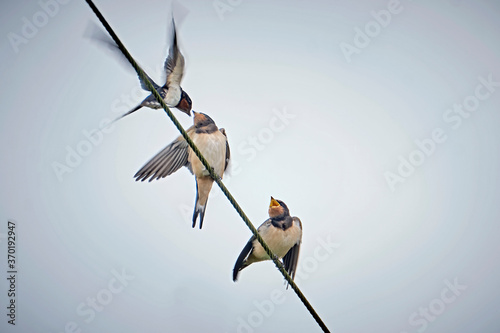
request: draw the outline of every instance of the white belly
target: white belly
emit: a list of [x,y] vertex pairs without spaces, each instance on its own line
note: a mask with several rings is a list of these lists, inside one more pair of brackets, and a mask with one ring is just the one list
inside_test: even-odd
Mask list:
[[[294,225],[286,230],[279,229],[275,227],[271,226],[264,228],[260,228],[259,232],[266,243],[274,254],[280,258],[284,257],[288,252],[295,244],[301,240],[301,229],[296,226],[298,225]],[[254,240],[253,245],[254,245],[253,254],[257,259],[264,260],[270,259],[266,252],[257,240]]]
[[166,104],[169,106],[174,107],[180,102],[181,95],[181,91],[180,87],[176,86],[170,86],[168,90],[164,99]]
[[[195,133],[192,137],[194,142],[210,165],[213,167],[215,172],[221,177],[223,176],[226,156],[226,137],[218,131],[210,134],[203,133],[199,134]],[[208,172],[201,162],[196,156],[192,150],[190,150],[190,160],[193,172],[197,177],[208,176]]]

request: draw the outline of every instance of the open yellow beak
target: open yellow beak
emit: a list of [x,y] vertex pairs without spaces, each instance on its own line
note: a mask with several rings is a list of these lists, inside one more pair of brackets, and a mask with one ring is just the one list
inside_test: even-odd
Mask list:
[[279,201],[277,201],[271,196],[270,208],[273,207],[278,207],[281,205],[277,202]]

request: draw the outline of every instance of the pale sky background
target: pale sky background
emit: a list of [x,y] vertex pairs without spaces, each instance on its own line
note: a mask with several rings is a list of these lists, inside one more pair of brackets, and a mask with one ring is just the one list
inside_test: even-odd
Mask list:
[[[179,10],[178,38],[187,63],[183,87],[191,96],[194,110],[207,113],[227,132],[233,156],[232,175],[223,179],[256,227],[266,219],[270,196],[283,200],[304,225],[297,283],[333,333],[471,332],[494,333],[500,332],[499,202],[500,132],[500,5],[497,1],[402,1],[385,28],[376,23],[371,11],[387,10],[389,1],[233,1],[232,10],[219,15],[211,1],[182,1],[185,11]],[[211,191],[203,230],[190,228],[195,196],[194,177],[184,168],[168,178],[151,183],[136,183],[132,176],[143,164],[179,134],[163,111],[145,109],[122,120],[92,143],[86,137],[104,121],[112,119],[138,104],[146,96],[130,66],[84,36],[89,22],[98,22],[85,1],[71,0],[64,4],[46,1],[3,1],[0,5],[1,46],[0,183],[0,276],[7,276],[7,221],[16,221],[16,327],[7,324],[8,281],[0,278],[0,332],[320,332],[318,326],[291,289],[285,290],[282,277],[271,262],[255,264],[242,271],[238,283],[231,281],[233,264],[251,233],[218,189]],[[133,56],[157,82],[163,84],[162,65],[168,49],[171,8],[170,1],[97,1],[96,3]],[[342,42],[355,45],[356,31],[368,28],[372,38],[347,60],[341,49]],[[442,140],[427,157],[418,152],[416,140],[428,142],[436,128]],[[463,116],[446,111],[466,101],[476,110]],[[385,180],[388,173],[398,174],[398,168],[409,173],[392,186]],[[412,173],[399,164],[411,157],[418,165]],[[187,129],[193,120],[178,111],[173,112]],[[57,175],[55,165],[64,165],[72,171]],[[114,276],[123,272],[130,278],[121,283]],[[86,303],[95,298],[99,312]],[[279,304],[268,305],[277,292]],[[71,151],[86,155],[69,157]],[[492,81],[488,89],[480,81]],[[482,100],[469,97],[478,93]]]

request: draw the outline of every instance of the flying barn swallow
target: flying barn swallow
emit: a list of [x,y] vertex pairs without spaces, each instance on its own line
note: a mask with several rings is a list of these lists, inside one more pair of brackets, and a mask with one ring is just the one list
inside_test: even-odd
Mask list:
[[[299,254],[302,235],[302,225],[299,218],[290,216],[289,209],[283,201],[274,199],[272,196],[268,212],[270,218],[259,226],[258,231],[261,236],[272,252],[279,258],[283,258],[283,263],[286,270],[293,280],[296,271]],[[240,254],[235,264],[233,271],[233,281],[237,280],[240,271],[253,263],[270,259],[266,252],[258,240],[253,236],[248,242]]]
[[[146,74],[147,77],[168,106],[176,108],[190,116],[190,112],[192,107],[192,102],[189,96],[180,86],[184,72],[185,60],[177,45],[177,39],[174,19],[172,19],[173,33],[172,43],[170,47],[168,56],[165,61],[164,68],[166,75],[166,83],[161,87],[157,84]],[[120,119],[144,107],[148,107],[154,109],[158,109],[162,108],[160,104],[151,93],[140,104],[115,120]],[[121,57],[124,57],[115,42],[100,30],[95,30],[92,34],[92,38],[100,41],[106,44],[112,49],[119,52]],[[142,89],[149,91],[144,81],[139,77]]]
[[[195,206],[194,210],[192,227],[195,227],[198,215],[200,215],[200,221],[199,228],[202,228],[208,197],[213,184],[213,180],[208,171],[203,165],[183,137],[179,137],[162,150],[142,167],[133,177],[138,181],[143,181],[149,178],[150,182],[155,179],[163,178],[175,172],[183,166],[187,167],[196,178],[196,189],[197,189]],[[223,174],[227,167],[230,159],[230,151],[225,130],[222,128],[219,130],[214,121],[207,115],[193,111],[194,117],[193,121],[194,125],[187,130],[189,136],[212,167],[217,175],[222,178]]]

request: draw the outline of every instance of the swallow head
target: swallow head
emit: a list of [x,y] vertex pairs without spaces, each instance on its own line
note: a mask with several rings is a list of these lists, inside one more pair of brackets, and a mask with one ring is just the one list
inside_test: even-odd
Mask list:
[[191,115],[192,103],[192,102],[189,96],[185,91],[181,89],[181,97],[179,103],[175,106],[176,108],[190,116]]
[[271,200],[269,208],[269,214],[270,218],[275,219],[281,219],[287,217],[285,216],[289,216],[289,212],[288,208],[284,202],[280,200],[278,200],[274,199],[271,195]]
[[214,121],[207,115],[203,113],[197,112],[193,110],[194,120],[193,118],[194,125],[196,129],[197,132],[204,132],[211,133],[217,130],[218,130],[216,125]]

